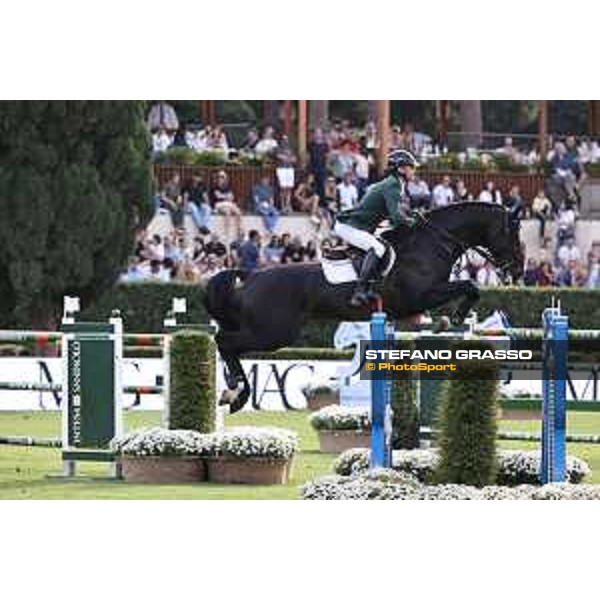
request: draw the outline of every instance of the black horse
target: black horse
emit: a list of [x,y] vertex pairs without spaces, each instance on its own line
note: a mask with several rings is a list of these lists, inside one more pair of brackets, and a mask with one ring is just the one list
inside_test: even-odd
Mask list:
[[[518,223],[512,222],[509,214],[501,205],[469,201],[430,211],[417,227],[391,229],[382,233],[382,239],[394,249],[397,260],[379,287],[384,309],[391,318],[406,318],[457,301],[451,316],[452,323],[462,323],[479,297],[479,291],[471,281],[449,281],[452,268],[459,257],[469,248],[479,248],[499,268],[510,273],[515,281],[521,276],[523,264]],[[226,270],[212,277],[207,284],[205,304],[209,313],[221,326],[215,340],[227,368],[226,378],[229,389],[237,391],[229,409],[235,413],[245,405],[251,390],[240,362],[240,356],[255,351],[271,351],[293,343],[297,338],[304,323],[310,319],[368,320],[372,308],[355,308],[348,305],[355,283],[331,285],[325,278],[320,264],[292,264],[272,267],[250,273],[238,270]]]

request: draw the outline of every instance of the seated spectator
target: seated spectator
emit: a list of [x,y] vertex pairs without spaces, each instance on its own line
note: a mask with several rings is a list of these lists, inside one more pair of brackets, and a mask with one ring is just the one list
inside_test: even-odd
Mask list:
[[149,112],[147,120],[148,127],[153,133],[163,128],[167,133],[174,134],[179,128],[179,122],[175,111],[172,105],[163,100],[153,104]]
[[321,219],[325,221],[327,226],[331,227],[336,216],[340,209],[340,205],[338,189],[335,177],[331,176],[326,179],[323,195],[319,197],[319,211]]
[[432,208],[438,208],[447,206],[454,201],[454,192],[451,185],[451,181],[449,176],[443,176],[442,182],[438,184],[433,188],[432,199]]
[[278,143],[275,137],[274,132],[274,128],[270,126],[266,126],[264,130],[262,138],[258,141],[254,148],[256,155],[261,156],[270,155],[274,155],[278,147]]
[[548,287],[553,285],[554,281],[554,275],[551,263],[547,261],[542,261],[540,264],[540,270],[539,274],[538,285],[542,287]]
[[254,153],[256,146],[260,139],[256,128],[253,127],[248,130],[245,139],[241,147],[241,150],[247,153]]
[[514,221],[518,221],[521,219],[523,210],[523,202],[520,196],[520,190],[517,185],[513,185],[510,189],[508,196],[504,200],[504,205],[510,213],[511,217]]
[[559,208],[557,214],[557,232],[558,244],[560,245],[564,244],[565,240],[575,236],[575,226],[576,216],[575,211],[572,205],[563,202]]
[[540,225],[539,228],[539,238],[542,242],[544,246],[547,244],[547,240],[545,236],[546,226],[547,221],[551,219],[553,208],[552,204],[545,194],[544,190],[539,190],[532,203],[532,216],[538,220]]
[[429,188],[426,182],[416,174],[407,184],[407,192],[410,199],[410,205],[411,209],[429,209],[431,205],[431,196]]
[[579,249],[575,244],[575,240],[571,237],[566,239],[564,244],[560,246],[557,252],[557,258],[560,265],[564,266],[573,261],[581,261],[581,253]]
[[476,277],[476,281],[478,285],[483,286],[496,287],[500,285],[500,280],[497,273],[496,269],[493,264],[486,260],[483,265],[477,269]]
[[306,244],[304,254],[304,258],[305,262],[314,262],[318,259],[317,253],[317,249],[314,241],[310,240]]
[[496,189],[493,181],[488,181],[479,196],[479,201],[485,202],[502,204],[502,197],[499,190]]
[[142,281],[146,278],[146,274],[141,267],[141,262],[138,256],[134,256],[129,259],[127,271],[120,276],[120,281],[126,283],[132,283]]
[[249,271],[254,271],[260,266],[260,233],[256,230],[251,230],[248,235],[248,239],[239,246],[237,253],[239,260],[239,267],[244,270]]
[[227,137],[224,131],[221,127],[217,125],[209,132],[206,142],[207,149],[221,150],[226,153],[228,152],[229,148]]
[[281,263],[284,250],[281,240],[277,235],[272,235],[270,239],[268,244],[263,248],[263,257],[266,264],[277,264]]
[[175,132],[173,139],[173,147],[184,148],[188,147],[187,140],[188,137],[187,134],[186,126],[182,124],[180,128]]
[[553,171],[552,178],[560,184],[565,191],[570,202],[577,202],[577,188],[578,180],[582,173],[578,160],[577,152],[575,146],[575,139],[572,135],[567,138],[567,146],[560,142],[555,143],[554,152],[551,161]]
[[208,191],[201,176],[199,175],[194,175],[191,180],[190,184],[185,188],[184,195],[186,202],[184,210],[190,214],[194,223],[199,230],[211,231],[212,225],[212,210],[210,204]]
[[295,182],[295,175],[294,168],[295,158],[291,150],[287,136],[282,136],[281,142],[277,150],[277,167],[276,172],[280,193],[280,205],[283,212],[287,214],[292,212],[291,200]]
[[391,129],[389,142],[390,150],[398,149],[402,149],[406,148],[406,142],[405,137],[400,127],[395,124]]
[[294,194],[294,207],[297,211],[309,213],[311,216],[311,220],[316,224],[320,224],[321,221],[318,215],[319,197],[316,186],[316,181],[313,174],[310,172],[298,186]]
[[461,202],[472,201],[473,197],[471,193],[469,193],[466,187],[465,183],[462,179],[458,179],[456,183],[456,193],[455,195],[456,201]]
[[593,257],[593,259],[590,263],[588,270],[589,272],[586,284],[586,287],[593,289],[597,289],[600,288],[600,263],[597,257]]
[[239,238],[242,234],[241,211],[235,200],[234,195],[229,185],[228,177],[226,172],[221,170],[217,173],[216,182],[210,191],[210,199],[216,213],[225,217],[224,227],[225,233],[229,238],[231,231],[231,221],[235,221],[236,231]]
[[302,244],[299,236],[294,236],[289,245],[285,246],[282,256],[281,262],[284,264],[293,263],[299,263],[304,261],[305,254],[305,250]]
[[184,258],[179,265],[176,277],[175,278],[177,281],[185,283],[195,283],[199,282],[200,278],[200,270],[198,266],[189,258]]
[[152,136],[152,149],[154,154],[166,151],[173,144],[173,140],[164,127],[160,127]]
[[504,145],[496,150],[496,153],[505,155],[509,158],[511,162],[516,163],[520,162],[519,158],[519,152],[513,144],[513,139],[510,137],[506,137],[504,140]]
[[223,259],[227,254],[227,248],[223,242],[222,242],[217,234],[211,234],[209,241],[205,243],[203,248],[205,257],[212,256]]
[[523,281],[524,285],[530,287],[534,287],[539,284],[540,276],[540,268],[536,259],[532,258],[528,258],[526,266],[523,273]]
[[353,182],[353,175],[352,171],[347,171],[343,176],[342,181],[337,186],[337,196],[339,199],[339,205],[341,211],[353,208],[358,202],[358,191]]
[[279,214],[274,204],[274,198],[275,192],[268,176],[263,176],[259,184],[254,186],[252,193],[256,213],[262,217],[264,226],[269,233],[273,232],[279,219]]

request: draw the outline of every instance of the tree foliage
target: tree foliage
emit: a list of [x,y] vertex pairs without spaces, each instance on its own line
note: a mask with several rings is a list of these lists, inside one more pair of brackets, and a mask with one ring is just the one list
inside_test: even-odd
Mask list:
[[144,103],[137,101],[13,101],[0,103],[0,266],[0,323],[13,325],[46,327],[55,324],[60,311],[63,294],[78,295],[84,304],[96,298],[114,283],[132,248],[136,226],[144,225],[150,214],[151,170],[149,138],[144,123]]

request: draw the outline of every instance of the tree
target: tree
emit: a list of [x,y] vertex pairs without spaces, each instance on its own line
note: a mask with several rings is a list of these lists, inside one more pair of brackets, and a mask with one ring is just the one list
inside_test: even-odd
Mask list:
[[36,101],[32,102],[1,102],[0,108],[0,321],[5,324],[44,328],[54,326],[59,318],[63,295],[78,295],[85,305],[113,285],[132,250],[136,227],[143,226],[151,214],[151,170],[149,137],[144,123],[144,103],[136,101]]

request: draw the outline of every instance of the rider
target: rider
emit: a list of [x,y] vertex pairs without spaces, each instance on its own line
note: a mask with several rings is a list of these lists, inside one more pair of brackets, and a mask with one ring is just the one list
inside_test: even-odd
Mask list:
[[407,182],[414,177],[415,170],[419,165],[413,154],[406,150],[393,150],[388,156],[386,178],[370,186],[360,203],[355,207],[339,214],[333,232],[349,244],[367,252],[360,272],[358,284],[350,301],[352,306],[361,306],[370,300],[370,281],[379,275],[379,264],[386,251],[384,244],[375,237],[374,232],[383,220],[389,219],[394,227],[400,224],[414,226],[414,220],[409,214],[409,205],[406,189]]

